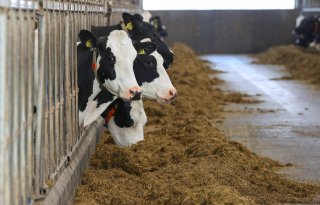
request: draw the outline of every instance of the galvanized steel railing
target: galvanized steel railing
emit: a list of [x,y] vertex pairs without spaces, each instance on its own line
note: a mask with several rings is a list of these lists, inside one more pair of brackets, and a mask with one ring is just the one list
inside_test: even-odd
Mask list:
[[81,135],[81,130],[78,125],[77,84],[77,66],[76,49],[77,35],[80,29],[90,29],[90,25],[104,25],[106,21],[105,17],[107,1],[101,0],[36,0],[0,0],[0,7],[0,151],[0,204],[31,204],[36,200],[44,198],[55,182],[76,153],[75,151]]

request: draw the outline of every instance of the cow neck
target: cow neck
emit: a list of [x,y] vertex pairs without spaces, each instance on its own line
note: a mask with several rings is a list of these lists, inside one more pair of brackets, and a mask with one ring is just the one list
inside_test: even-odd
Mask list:
[[92,69],[94,72],[95,77],[98,83],[99,83],[99,88],[101,89],[105,89],[103,88],[107,89],[105,87],[99,78],[97,72],[98,65],[97,64],[97,52],[98,54],[97,48],[93,48],[93,56],[92,65]]

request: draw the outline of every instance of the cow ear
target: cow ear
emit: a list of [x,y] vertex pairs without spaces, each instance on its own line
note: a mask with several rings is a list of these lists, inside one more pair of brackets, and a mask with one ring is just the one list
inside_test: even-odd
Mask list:
[[124,12],[122,15],[123,21],[126,29],[130,31],[132,31],[134,29],[135,19],[131,14]]
[[148,55],[155,51],[157,48],[156,44],[155,44],[151,42],[138,42],[140,43],[135,43],[134,46],[137,51],[137,54],[140,55]]
[[133,15],[133,19],[134,18],[140,21],[143,21],[143,16],[137,13]]
[[79,38],[82,44],[86,46],[84,47],[91,48],[96,47],[97,40],[95,36],[90,31],[86,30],[81,30],[79,34],[78,35]]

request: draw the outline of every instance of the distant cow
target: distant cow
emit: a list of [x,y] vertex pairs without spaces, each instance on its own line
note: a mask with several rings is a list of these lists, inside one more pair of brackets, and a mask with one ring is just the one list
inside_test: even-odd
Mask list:
[[304,47],[316,47],[319,51],[320,37],[320,20],[318,16],[310,16],[306,17],[302,15],[300,15],[296,20],[296,26],[293,32],[297,37],[296,42],[297,45]]
[[[120,30],[116,30],[110,31],[105,37],[97,38],[89,31],[85,30],[81,30],[79,34],[79,38],[81,42],[77,45],[78,76],[79,98],[78,96],[79,112],[79,124],[83,122],[86,113],[90,113],[92,109],[95,109],[96,105],[94,100],[98,94],[103,89],[107,89],[113,96],[109,96],[108,100],[112,101],[115,96],[127,100],[133,99],[137,96],[140,96],[142,91],[135,78],[133,70],[133,64],[137,54],[137,52],[133,46],[131,40],[125,32]],[[104,110],[108,106],[104,104],[101,108],[105,106]]]
[[167,36],[168,34],[166,28],[163,24],[160,17],[158,16],[154,16],[152,17],[151,17],[149,21],[151,25],[152,24],[155,27],[156,31],[161,38],[163,38]]

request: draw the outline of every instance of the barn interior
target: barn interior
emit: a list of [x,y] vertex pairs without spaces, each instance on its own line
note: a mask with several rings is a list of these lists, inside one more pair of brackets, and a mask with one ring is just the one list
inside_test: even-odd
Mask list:
[[[183,1],[177,0],[76,0],[4,0],[0,5],[0,41],[0,66],[0,140],[0,204],[73,204],[78,205],[101,204],[320,204],[320,102],[320,2],[316,0],[214,0]],[[89,125],[79,124],[79,75],[77,53],[78,32],[83,29],[90,30],[91,26],[104,26],[117,25],[122,20],[129,36],[130,30],[123,17],[124,12],[138,15],[157,29],[160,21],[146,20],[156,16],[160,17],[164,34],[157,33],[174,54],[174,61],[166,71],[177,93],[171,103],[161,103],[143,96],[143,106],[148,121],[143,127],[142,140],[123,146],[116,141],[108,121],[115,116],[99,117]]]

